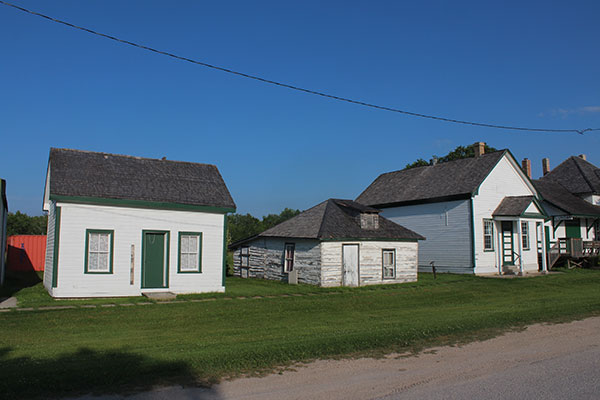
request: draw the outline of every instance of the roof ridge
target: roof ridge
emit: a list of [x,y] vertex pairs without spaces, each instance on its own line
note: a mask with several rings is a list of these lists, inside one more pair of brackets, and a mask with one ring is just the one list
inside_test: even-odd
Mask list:
[[488,156],[497,153],[501,153],[506,151],[509,149],[501,149],[491,152],[485,153],[479,156],[460,158],[453,160],[443,162],[439,162],[433,165],[426,165],[409,168],[405,168],[393,171],[386,172],[379,175],[382,176],[394,173],[406,171],[424,169],[432,167],[437,167],[446,165],[450,165],[456,162],[461,162],[467,160],[475,159]]
[[317,239],[323,238],[322,237],[322,235],[325,218],[327,214],[327,210],[329,207],[331,203],[333,203],[332,199],[328,199],[324,201],[327,202],[327,203],[324,210],[323,215],[320,221],[319,228],[317,234]]
[[50,147],[51,152],[54,150],[62,151],[83,153],[101,155],[141,160],[157,161],[161,162],[166,161],[174,163],[190,164],[195,165],[201,165],[210,166],[218,169],[215,164],[195,162],[178,160],[165,159],[145,157],[122,154],[85,150],[65,148],[60,148]]
[[[587,177],[586,174],[578,163],[578,161],[575,161],[574,163],[576,167],[579,171],[584,180],[588,186],[591,192],[595,191],[591,183]],[[583,161],[586,161],[579,157],[573,156],[569,157],[574,159],[577,158],[578,158]]]

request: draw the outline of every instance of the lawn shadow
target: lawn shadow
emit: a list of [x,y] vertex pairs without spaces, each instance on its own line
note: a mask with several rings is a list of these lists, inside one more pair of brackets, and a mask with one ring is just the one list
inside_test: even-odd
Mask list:
[[71,353],[62,354],[52,359],[36,359],[29,357],[10,357],[12,350],[9,346],[0,349],[0,398],[13,399],[61,398],[68,396],[91,395],[131,395],[170,385],[180,385],[186,387],[203,387],[202,391],[194,391],[194,399],[209,398],[213,400],[220,398],[216,392],[209,387],[209,382],[203,382],[196,377],[187,362],[158,360],[123,350],[96,351],[86,348],[81,348]]
[[40,273],[39,273],[32,268],[31,269],[18,271],[7,270],[6,273],[4,285],[0,286],[0,299],[5,298],[12,297],[23,289],[31,287],[41,283]]

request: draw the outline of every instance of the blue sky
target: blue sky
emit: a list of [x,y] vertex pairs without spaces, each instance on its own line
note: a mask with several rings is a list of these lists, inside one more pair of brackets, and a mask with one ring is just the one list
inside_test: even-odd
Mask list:
[[[412,160],[445,154],[457,146],[483,141],[496,148],[509,148],[518,159],[531,158],[534,178],[541,174],[541,158],[550,157],[552,167],[571,155],[586,153],[589,161],[600,166],[600,132],[584,134],[526,133],[464,126],[421,119],[360,107],[264,84],[161,56],[91,35],[0,5],[0,82],[0,177],[7,180],[9,210],[41,215],[42,192],[50,146],[217,164],[241,212],[260,216],[281,211],[285,207],[305,209],[329,197],[354,198],[380,173],[400,169]],[[598,48],[600,1],[551,2],[368,1],[222,2],[195,1],[13,0],[15,4],[105,33],[198,60],[337,95],[421,113],[491,123],[562,129],[600,128],[600,52]]]

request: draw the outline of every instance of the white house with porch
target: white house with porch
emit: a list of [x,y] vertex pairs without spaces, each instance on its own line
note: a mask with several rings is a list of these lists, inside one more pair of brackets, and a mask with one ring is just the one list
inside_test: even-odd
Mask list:
[[523,274],[547,270],[545,238],[543,232],[544,222],[547,217],[539,201],[539,194],[530,179],[523,171],[510,151],[503,150],[485,154],[484,143],[475,143],[475,157],[391,172],[380,175],[355,199],[359,203],[382,210],[381,215],[428,238],[419,247],[419,271],[431,271],[433,265],[442,272],[481,274]]

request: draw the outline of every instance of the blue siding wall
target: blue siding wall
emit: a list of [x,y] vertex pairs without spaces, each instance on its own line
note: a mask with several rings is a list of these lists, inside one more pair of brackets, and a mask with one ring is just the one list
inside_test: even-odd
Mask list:
[[419,242],[419,271],[431,272],[430,262],[434,260],[437,272],[468,273],[474,273],[472,265],[471,213],[469,200],[459,200],[444,202],[388,208],[382,209],[381,215],[424,236],[427,240]]

